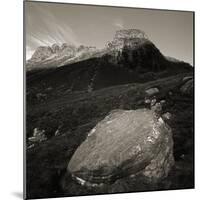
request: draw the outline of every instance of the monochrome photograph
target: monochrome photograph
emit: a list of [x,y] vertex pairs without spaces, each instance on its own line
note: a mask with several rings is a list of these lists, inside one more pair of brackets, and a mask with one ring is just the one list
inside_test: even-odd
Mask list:
[[123,7],[28,1],[24,1],[24,97],[25,101],[24,162],[24,186],[26,199],[49,198],[138,192],[189,189],[194,188],[194,69],[194,12],[185,10],[166,10],[131,7]]

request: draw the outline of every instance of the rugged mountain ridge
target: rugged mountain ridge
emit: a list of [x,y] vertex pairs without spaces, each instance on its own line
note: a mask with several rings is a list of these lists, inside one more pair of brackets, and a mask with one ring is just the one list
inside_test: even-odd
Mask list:
[[[64,56],[60,60],[64,65],[58,68],[54,67],[50,68],[39,68],[27,72],[27,83],[31,85],[38,84],[41,89],[41,92],[44,92],[46,85],[52,88],[60,90],[61,86],[64,93],[70,93],[74,91],[85,91],[89,92],[110,86],[131,83],[140,83],[154,80],[181,72],[187,72],[192,71],[192,67],[188,64],[183,62],[177,62],[170,61],[164,57],[160,51],[156,47],[147,37],[143,32],[132,30],[123,30],[116,32],[116,33],[112,41],[108,44],[103,52],[94,54],[90,54],[94,49],[89,47],[81,46],[77,50],[74,46],[62,45],[60,48],[57,44],[50,48],[45,48],[48,56],[50,51],[58,52]],[[77,61],[75,62],[73,55],[77,51],[81,53],[85,52],[87,59],[81,60],[81,57],[77,57]],[[58,59],[53,60],[52,64],[58,63]],[[38,58],[36,51],[32,58]],[[68,64],[71,58],[72,63]]]
[[140,30],[134,29],[128,29],[124,30],[120,30],[116,31],[116,32],[112,41],[107,44],[109,50],[116,50],[120,51],[125,47],[123,46],[127,46],[133,48],[134,48],[147,41],[148,39],[148,38],[144,32]]
[[51,45],[53,46],[42,46],[38,47],[32,56],[27,62],[26,64],[27,70],[41,69],[44,68],[58,67],[73,62],[75,62],[86,59],[90,57],[99,52],[95,47],[80,45],[79,47],[73,46],[75,45],[70,45],[66,43],[61,44],[63,45],[55,44]]
[[[152,57],[156,57],[160,60],[159,62],[159,66],[163,66],[166,65],[165,61],[180,62],[174,59],[169,59],[160,53],[160,52],[155,46],[148,38],[146,34],[142,30],[133,29],[117,30],[112,41],[108,42],[103,49],[98,49],[92,46],[87,46],[81,45],[77,47],[73,45],[65,43],[61,44],[54,44],[51,46],[42,46],[38,47],[32,56],[27,62],[26,65],[27,71],[52,68],[58,67],[75,63],[93,58],[97,58],[102,57],[106,55],[111,56],[110,60],[112,63],[119,64],[122,62],[126,62],[126,63],[130,68],[130,63],[132,63],[132,68],[141,68],[140,66],[145,70],[141,62],[145,62],[149,61],[148,65],[151,65]],[[154,68],[159,68],[158,66]]]

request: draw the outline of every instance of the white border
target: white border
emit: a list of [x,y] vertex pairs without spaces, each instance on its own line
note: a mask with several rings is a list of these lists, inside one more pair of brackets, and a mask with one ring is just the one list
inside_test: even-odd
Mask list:
[[[0,102],[1,121],[0,132],[1,136],[0,153],[1,162],[0,167],[0,186],[1,190],[0,195],[1,199],[18,199],[21,197],[23,188],[22,184],[23,166],[22,154],[23,152],[23,144],[22,140],[23,134],[23,87],[23,55],[22,51],[23,47],[23,0],[5,0],[1,2],[1,10],[0,14],[1,26],[1,40],[0,53],[1,57],[0,68],[1,69],[0,86],[1,95]],[[196,12],[195,17],[196,39],[195,37],[196,55],[199,55],[199,51],[196,51],[200,48],[198,35],[200,35],[199,29],[200,19],[200,7],[197,0],[169,0],[165,1],[159,0],[91,0],[73,0],[69,1],[65,0],[54,0],[54,2],[79,3],[84,4],[110,5],[115,6],[150,8],[180,10],[190,10]],[[133,199],[146,199],[163,200],[176,199],[174,198],[185,200],[192,199],[196,199],[200,192],[199,165],[199,134],[198,132],[200,124],[197,119],[200,119],[200,110],[197,103],[195,107],[196,112],[195,135],[196,159],[195,157],[196,167],[196,189],[190,190],[183,190],[139,193],[92,196],[79,197],[81,199],[94,199],[98,200],[109,199],[116,200],[123,199],[128,200]],[[196,56],[196,77],[195,81],[196,95],[196,102],[198,103],[199,96],[200,78],[199,78],[200,61],[198,56]],[[73,199],[78,197],[67,198],[68,199]],[[67,199],[65,198],[58,198],[61,199]]]

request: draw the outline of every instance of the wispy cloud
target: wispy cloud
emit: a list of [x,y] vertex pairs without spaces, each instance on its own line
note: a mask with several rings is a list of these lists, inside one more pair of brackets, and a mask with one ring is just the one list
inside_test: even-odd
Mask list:
[[52,12],[48,9],[46,9],[40,5],[38,4],[31,4],[31,6],[27,5],[26,30],[26,36],[27,54],[30,55],[38,46],[42,46],[47,45],[49,46],[55,43],[61,44],[65,42],[68,43],[77,45],[80,43],[79,42],[72,28],[68,25],[67,20],[60,19],[56,14],[57,13]]
[[119,29],[124,29],[124,25],[122,20],[118,19],[119,20],[115,21],[113,25]]

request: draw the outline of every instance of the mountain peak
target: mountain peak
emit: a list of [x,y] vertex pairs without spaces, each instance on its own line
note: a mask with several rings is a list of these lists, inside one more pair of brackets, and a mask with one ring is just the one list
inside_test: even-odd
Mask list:
[[114,38],[117,39],[126,39],[141,38],[148,39],[148,38],[144,31],[137,29],[123,29],[116,31]]
[[102,52],[93,46],[88,46],[82,45],[78,46],[78,47],[72,44],[65,43],[59,44],[55,43],[50,46],[39,46],[35,51],[32,56],[27,62],[27,68],[28,70],[40,68],[56,67],[75,62],[82,60],[87,59],[93,56],[97,56],[98,52]]
[[31,58],[31,60],[36,61],[41,61],[45,59],[50,56],[53,52],[52,53],[52,48],[48,46],[39,46],[34,53]]
[[118,50],[116,51],[122,50],[126,45],[126,47],[135,48],[140,45],[144,43],[145,42],[149,41],[147,35],[142,31],[138,29],[123,29],[116,31],[116,32],[112,41],[108,43],[107,47],[111,50]]
[[52,45],[51,48],[53,52],[54,53],[58,53],[60,50],[60,46],[59,45],[55,43],[55,44]]
[[129,50],[135,50],[146,44],[151,43],[148,38],[144,31],[137,29],[124,29],[120,30],[117,30],[114,35],[112,41],[108,43],[104,49],[98,49],[92,46],[84,46],[86,45],[75,46],[72,44],[67,43],[59,44],[55,43],[50,46],[42,47],[38,47],[38,48],[33,55],[31,59],[27,61],[27,68],[29,69],[40,68],[57,67],[71,63],[78,62],[82,60],[88,59],[90,58],[102,56],[106,54],[111,55],[111,59],[115,63],[122,55],[122,51],[126,49]]

